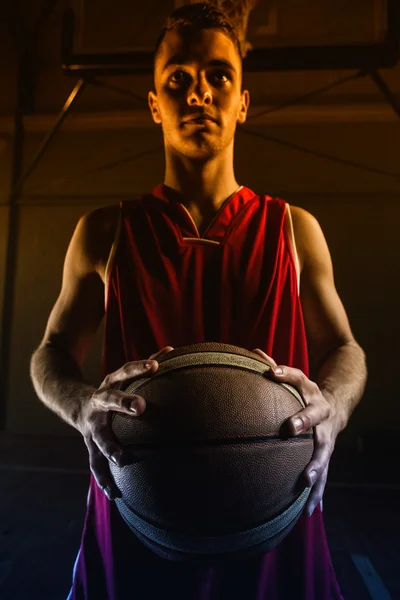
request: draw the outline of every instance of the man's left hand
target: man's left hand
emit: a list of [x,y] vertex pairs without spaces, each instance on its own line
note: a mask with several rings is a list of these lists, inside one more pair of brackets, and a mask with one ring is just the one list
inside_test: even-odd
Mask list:
[[293,415],[286,423],[290,435],[295,435],[314,427],[314,448],[313,457],[303,473],[308,487],[312,487],[305,509],[308,516],[311,516],[316,506],[321,502],[327,479],[329,463],[334,447],[337,436],[340,430],[337,416],[334,404],[325,398],[317,384],[309,379],[301,370],[287,366],[277,365],[273,359],[257,348],[255,351],[270,364],[271,369],[267,375],[274,381],[288,383],[297,389],[305,401],[306,407]]

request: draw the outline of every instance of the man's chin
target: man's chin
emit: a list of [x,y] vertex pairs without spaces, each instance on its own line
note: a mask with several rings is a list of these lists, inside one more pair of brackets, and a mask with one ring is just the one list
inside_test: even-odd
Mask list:
[[221,148],[210,140],[204,140],[199,141],[197,140],[193,143],[188,143],[181,147],[180,152],[183,156],[195,160],[207,160],[213,158],[221,152]]

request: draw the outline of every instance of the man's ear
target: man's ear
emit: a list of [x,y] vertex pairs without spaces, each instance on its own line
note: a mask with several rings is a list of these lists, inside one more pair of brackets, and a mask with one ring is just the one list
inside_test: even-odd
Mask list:
[[158,105],[158,101],[156,93],[152,91],[149,91],[148,96],[148,103],[154,122],[158,124],[161,124],[161,117],[159,111]]
[[237,118],[238,123],[243,123],[246,121],[248,108],[250,103],[250,94],[248,90],[244,90],[241,94],[241,98],[239,111],[238,114],[238,120]]

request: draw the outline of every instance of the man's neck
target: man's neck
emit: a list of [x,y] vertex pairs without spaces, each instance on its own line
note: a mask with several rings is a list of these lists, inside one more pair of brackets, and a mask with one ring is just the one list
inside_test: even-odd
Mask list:
[[182,198],[182,202],[191,213],[202,215],[206,218],[216,212],[227,198],[233,194],[239,187],[234,174],[233,161],[222,157],[218,157],[205,163],[197,163],[188,159],[179,159],[167,155],[165,179],[165,185],[177,191]]

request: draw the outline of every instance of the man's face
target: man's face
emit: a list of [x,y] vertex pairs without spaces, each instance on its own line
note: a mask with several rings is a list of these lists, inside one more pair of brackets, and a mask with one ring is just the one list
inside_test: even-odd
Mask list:
[[[149,105],[154,121],[162,126],[166,148],[193,159],[206,159],[216,155],[232,143],[237,123],[245,122],[249,100],[248,91],[241,92],[242,73],[240,57],[234,44],[222,31],[211,29],[206,29],[189,36],[183,36],[173,29],[167,33],[160,47],[155,66],[154,76],[156,93],[149,91]],[[203,115],[203,119],[192,120]]]

